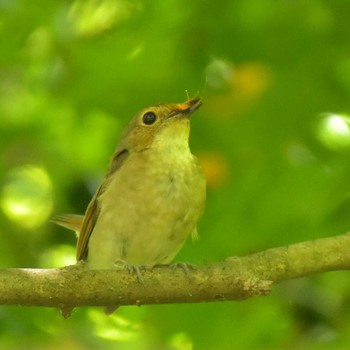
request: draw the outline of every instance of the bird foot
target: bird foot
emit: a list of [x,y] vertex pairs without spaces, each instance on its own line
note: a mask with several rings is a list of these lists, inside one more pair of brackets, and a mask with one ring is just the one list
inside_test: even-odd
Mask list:
[[183,270],[186,276],[190,276],[191,275],[191,271],[190,270],[195,268],[195,265],[193,264],[181,262],[177,262],[170,265],[169,267],[173,269],[179,268]]
[[140,266],[136,265],[130,264],[122,260],[118,260],[114,262],[114,266],[118,269],[121,270],[125,270],[129,272],[131,274],[135,274],[139,283],[144,284],[142,278]]

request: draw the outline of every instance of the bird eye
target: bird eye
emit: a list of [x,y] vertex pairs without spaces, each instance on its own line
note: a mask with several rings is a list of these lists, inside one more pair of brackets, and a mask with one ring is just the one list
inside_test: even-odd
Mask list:
[[147,125],[153,125],[157,118],[155,113],[153,112],[146,112],[143,116],[142,121],[143,119],[143,123]]

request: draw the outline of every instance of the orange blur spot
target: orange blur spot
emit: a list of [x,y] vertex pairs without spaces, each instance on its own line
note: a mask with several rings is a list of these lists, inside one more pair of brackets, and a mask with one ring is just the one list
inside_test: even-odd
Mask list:
[[198,156],[199,160],[201,164],[207,181],[207,185],[209,189],[216,189],[222,187],[228,180],[230,173],[229,163],[226,157],[219,153],[203,153]]
[[226,93],[212,96],[206,100],[206,110],[210,112],[208,114],[216,117],[221,117],[225,118],[230,117],[236,117],[246,111],[251,106],[258,101],[261,96],[265,93],[272,83],[273,78],[270,69],[262,63],[256,62],[241,64],[236,67],[232,67],[233,74],[230,78],[228,90]]

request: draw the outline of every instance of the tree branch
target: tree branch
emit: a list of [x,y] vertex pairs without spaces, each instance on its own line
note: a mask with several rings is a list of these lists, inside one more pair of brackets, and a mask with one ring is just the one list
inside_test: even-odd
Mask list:
[[232,257],[223,262],[189,267],[189,274],[180,266],[160,266],[149,270],[141,268],[142,282],[136,275],[125,270],[86,270],[81,266],[77,265],[58,269],[0,269],[0,304],[5,305],[48,306],[68,310],[76,306],[99,306],[205,302],[214,301],[241,300],[257,295],[265,295],[270,293],[272,284],[291,279],[329,271],[350,269],[350,233],[340,236],[295,244],[289,246],[271,249],[242,257]]

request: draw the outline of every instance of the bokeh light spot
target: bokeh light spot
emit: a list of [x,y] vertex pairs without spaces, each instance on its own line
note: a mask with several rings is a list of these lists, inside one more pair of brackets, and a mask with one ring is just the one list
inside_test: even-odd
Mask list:
[[347,148],[350,146],[350,117],[346,115],[328,113],[322,115],[317,129],[317,135],[322,144],[328,148],[334,150],[339,150]]
[[40,260],[40,266],[44,268],[57,268],[76,264],[75,251],[75,247],[70,245],[59,245],[57,246],[51,246],[41,255]]
[[180,332],[182,333],[177,333],[172,336],[171,341],[171,349],[178,350],[192,350],[193,348],[193,342],[192,342],[187,334]]
[[221,59],[213,59],[207,66],[205,70],[207,83],[209,87],[215,90],[219,90],[220,91],[229,89],[231,80],[234,73],[234,69],[231,63]]
[[0,204],[2,209],[8,218],[20,226],[27,228],[35,228],[40,226],[47,220],[51,213],[53,204],[52,193],[52,184],[50,178],[45,169],[34,166],[25,166],[14,169],[9,173],[1,191]]
[[109,29],[130,17],[133,7],[128,1],[108,0],[96,1],[98,0],[78,0],[72,3],[69,13],[69,16],[72,22],[75,33],[78,36],[92,36],[97,35]]
[[128,342],[137,340],[138,336],[143,335],[143,328],[141,323],[133,322],[116,314],[111,315],[110,317],[106,317],[100,310],[88,309],[88,316],[95,326],[95,332],[98,337],[108,340],[111,340],[123,342]]

